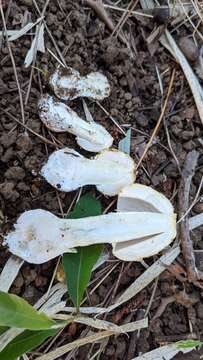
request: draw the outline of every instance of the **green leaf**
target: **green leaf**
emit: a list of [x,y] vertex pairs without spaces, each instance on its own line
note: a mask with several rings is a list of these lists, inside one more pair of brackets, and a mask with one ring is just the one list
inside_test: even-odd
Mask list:
[[118,149],[121,151],[126,152],[124,153],[130,154],[131,142],[131,127],[127,132],[125,137],[121,140],[120,141],[118,145]]
[[0,335],[4,333],[4,332],[8,330],[8,327],[0,326]]
[[4,326],[22,328],[32,330],[38,330],[49,329],[57,325],[55,321],[52,320],[43,313],[38,312],[29,304],[25,300],[21,298],[16,295],[10,294],[0,291],[0,326]]
[[[70,253],[64,254],[62,262],[64,271],[66,275],[67,286],[68,288],[69,294],[75,306],[79,308],[86,288],[91,276],[92,269],[94,265],[97,261],[103,249],[103,245],[92,245],[90,246],[77,248],[77,253]],[[74,219],[79,218],[91,216],[96,216],[101,215],[102,211],[100,202],[94,198],[88,194],[81,197],[79,202],[75,206],[73,211],[69,214],[68,218]]]
[[180,341],[175,344],[178,349],[187,349],[191,348],[198,347],[202,346],[203,344],[200,340],[194,340],[190,339],[192,340],[186,340]]
[[85,194],[87,195],[83,195],[75,206],[73,210],[73,211],[68,214],[67,218],[71,219],[84,218],[82,217],[96,216],[101,215],[102,212],[101,203],[92,196],[89,194]]
[[33,331],[27,330],[25,331],[10,342],[0,353],[0,360],[14,360],[23,354],[35,348],[45,341],[48,337],[53,336],[60,330],[53,329],[49,329],[51,330]]

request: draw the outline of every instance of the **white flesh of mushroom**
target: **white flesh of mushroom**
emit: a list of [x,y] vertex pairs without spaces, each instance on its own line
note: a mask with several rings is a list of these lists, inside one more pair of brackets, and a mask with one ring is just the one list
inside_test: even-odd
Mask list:
[[[121,242],[122,246],[132,240],[137,238],[137,243],[145,237],[150,237],[155,234],[162,234],[166,233],[168,228],[173,229],[173,236],[175,236],[175,215],[157,213],[141,212],[127,212],[111,213],[99,216],[76,219],[62,219],[45,210],[38,209],[25,212],[20,216],[15,226],[15,230],[6,236],[4,244],[8,245],[10,251],[14,254],[31,263],[39,264],[50,260],[66,252],[73,252],[75,247],[101,243],[109,243],[113,245],[116,242]],[[142,249],[146,246],[142,240],[141,257],[137,250],[135,260],[144,257]],[[122,259],[122,252],[118,251],[116,256]]]
[[114,150],[106,150],[101,153],[92,159],[88,159],[74,152],[67,148],[53,152],[50,156],[46,164],[42,167],[41,174],[50,184],[59,190],[67,192],[77,189],[79,187],[87,185],[96,185],[97,189],[106,195],[112,196],[118,194],[122,188],[133,183],[135,179],[135,164],[132,158],[128,155],[120,151]]
[[157,215],[162,213],[168,215],[168,225],[164,232],[151,236],[143,237],[126,242],[115,243],[113,246],[113,252],[115,256],[123,260],[132,261],[140,260],[143,258],[155,255],[169,245],[176,236],[176,221],[172,221],[169,219],[176,219],[173,207],[169,200],[165,196],[149,187],[144,185],[134,184],[123,189],[119,195],[117,206],[117,210],[122,212],[124,211],[145,213],[147,211],[150,216],[157,214]]
[[78,97],[86,97],[91,98],[97,100],[103,100],[104,98],[109,96],[110,92],[110,85],[107,78],[102,74],[98,72],[92,72],[85,76],[80,76],[80,73],[70,67],[66,68],[67,69],[61,68],[57,68],[55,72],[50,77],[49,83],[55,94],[58,98],[65,100],[72,100]]
[[113,141],[112,137],[103,126],[94,122],[88,122],[79,117],[72,109],[65,104],[55,99],[51,96],[47,94],[47,95],[42,96],[38,104],[39,114],[41,120],[47,128],[55,132],[68,132],[76,135],[76,139],[78,144],[83,148],[88,151],[97,152],[107,149],[112,145]]

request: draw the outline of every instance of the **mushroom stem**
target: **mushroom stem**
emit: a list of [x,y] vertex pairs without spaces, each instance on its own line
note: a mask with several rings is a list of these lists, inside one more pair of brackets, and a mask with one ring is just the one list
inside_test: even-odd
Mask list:
[[[101,243],[108,243],[113,245],[120,242],[123,243],[133,240],[142,241],[147,237],[166,232],[168,227],[173,229],[173,233],[170,238],[174,238],[176,231],[175,220],[176,218],[174,214],[160,214],[144,212],[129,212],[111,213],[99,216],[77,219],[61,219],[45,210],[38,209],[24,212],[18,220],[14,231],[7,235],[5,242],[9,247],[10,251],[14,254],[31,263],[42,263],[66,252],[75,252],[75,247]],[[171,239],[167,241],[170,243]]]
[[95,122],[90,123],[84,120],[77,115],[78,114],[65,104],[55,99],[47,94],[42,96],[38,103],[39,115],[41,120],[47,128],[53,131],[58,132],[68,132],[77,136],[76,140],[80,146],[89,151],[97,152],[110,147],[113,143],[113,139],[112,137],[103,126]]

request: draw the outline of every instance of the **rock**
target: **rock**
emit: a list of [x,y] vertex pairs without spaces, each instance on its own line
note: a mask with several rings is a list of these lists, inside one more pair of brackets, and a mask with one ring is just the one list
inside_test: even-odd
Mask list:
[[17,134],[17,132],[16,131],[12,131],[14,132],[7,134],[9,133],[4,133],[0,138],[0,144],[4,146],[6,148],[8,148],[16,142]]
[[169,7],[162,7],[158,6],[160,7],[155,7],[153,11],[153,18],[154,22],[155,22],[160,25],[167,24],[169,20],[170,16],[170,11]]
[[132,98],[132,94],[128,92],[129,93],[125,93],[125,100],[130,101]]
[[26,6],[31,7],[33,6],[33,4],[32,0],[20,0],[20,2],[21,4]]
[[25,173],[24,169],[18,166],[13,166],[11,167],[6,171],[5,176],[7,179],[18,181],[21,180],[25,177]]
[[34,287],[30,285],[26,287],[24,292],[22,296],[25,300],[26,300],[32,305],[34,305],[39,299],[42,295],[42,293],[40,292]]
[[12,147],[11,147],[7,149],[1,158],[2,161],[6,163],[11,160],[14,156],[14,152]]
[[119,338],[117,342],[116,343],[116,358],[119,359],[124,359],[124,357],[126,350],[126,343],[125,339]]
[[19,198],[19,194],[15,189],[15,184],[11,182],[5,182],[0,184],[0,194],[7,200],[11,200],[9,201],[14,202]]
[[203,303],[201,302],[200,301],[197,305],[196,309],[197,313],[197,317],[201,319],[203,319]]
[[145,128],[147,127],[149,123],[149,119],[142,113],[139,113],[137,117],[136,118],[136,123],[140,126]]
[[28,134],[27,133],[23,133],[19,135],[16,142],[16,146],[18,150],[22,150],[22,152],[26,154],[32,149],[33,145],[31,140]]
[[194,62],[198,59],[199,55],[199,50],[198,48],[192,39],[193,38],[183,37],[179,40],[179,46],[185,56],[190,62]]

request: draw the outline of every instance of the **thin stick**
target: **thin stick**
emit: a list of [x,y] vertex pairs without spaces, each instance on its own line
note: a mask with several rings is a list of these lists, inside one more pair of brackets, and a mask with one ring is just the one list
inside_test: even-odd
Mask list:
[[55,148],[59,148],[60,147],[56,144],[47,139],[41,135],[37,133],[33,130],[28,127],[28,126],[24,124],[19,120],[11,114],[10,113],[10,112],[1,108],[0,107],[0,111],[8,115],[11,119],[15,121],[22,126],[27,130],[39,138],[44,142],[55,147]]
[[202,176],[197,192],[194,199],[184,215],[183,216],[183,217],[178,220],[178,223],[182,221],[184,220],[182,219],[186,218],[184,217],[188,215],[194,206],[198,201],[200,193],[202,189],[203,183],[203,176]]
[[[104,7],[102,0],[82,0],[82,4],[92,8],[98,16],[104,23],[111,32],[114,32],[115,27],[112,21],[108,15]],[[125,44],[126,44],[126,41],[124,37],[120,34],[118,34],[118,37],[121,42]]]
[[126,133],[125,132],[121,127],[116,121],[104,107],[97,101],[96,100],[97,105],[102,109],[107,116],[109,116],[109,117],[112,121],[117,127],[121,132],[123,134],[126,136]]
[[143,160],[146,155],[147,151],[148,151],[159,128],[162,120],[164,116],[168,102],[170,94],[171,94],[172,87],[174,82],[175,74],[175,69],[173,69],[172,75],[170,81],[168,90],[166,98],[161,112],[160,116],[154,129],[148,143],[147,144],[141,157],[139,161],[138,162],[136,169],[137,170],[141,164]]
[[20,84],[19,81],[16,66],[12,51],[9,40],[8,41],[8,36],[6,23],[4,14],[2,6],[2,1],[0,0],[0,9],[3,25],[4,30],[6,39],[7,45],[13,68],[18,91],[19,95],[20,104],[21,110],[22,122],[24,125],[25,121],[25,118],[23,101]]
[[182,178],[180,184],[178,195],[179,211],[179,217],[183,219],[180,224],[180,237],[182,248],[183,255],[185,260],[188,277],[189,282],[194,282],[198,280],[203,279],[203,273],[197,270],[195,262],[195,258],[192,240],[191,240],[190,236],[189,227],[189,221],[188,216],[185,215],[189,206],[189,196],[191,183],[195,170],[199,154],[197,151],[193,150],[187,154],[184,166],[182,173]]

